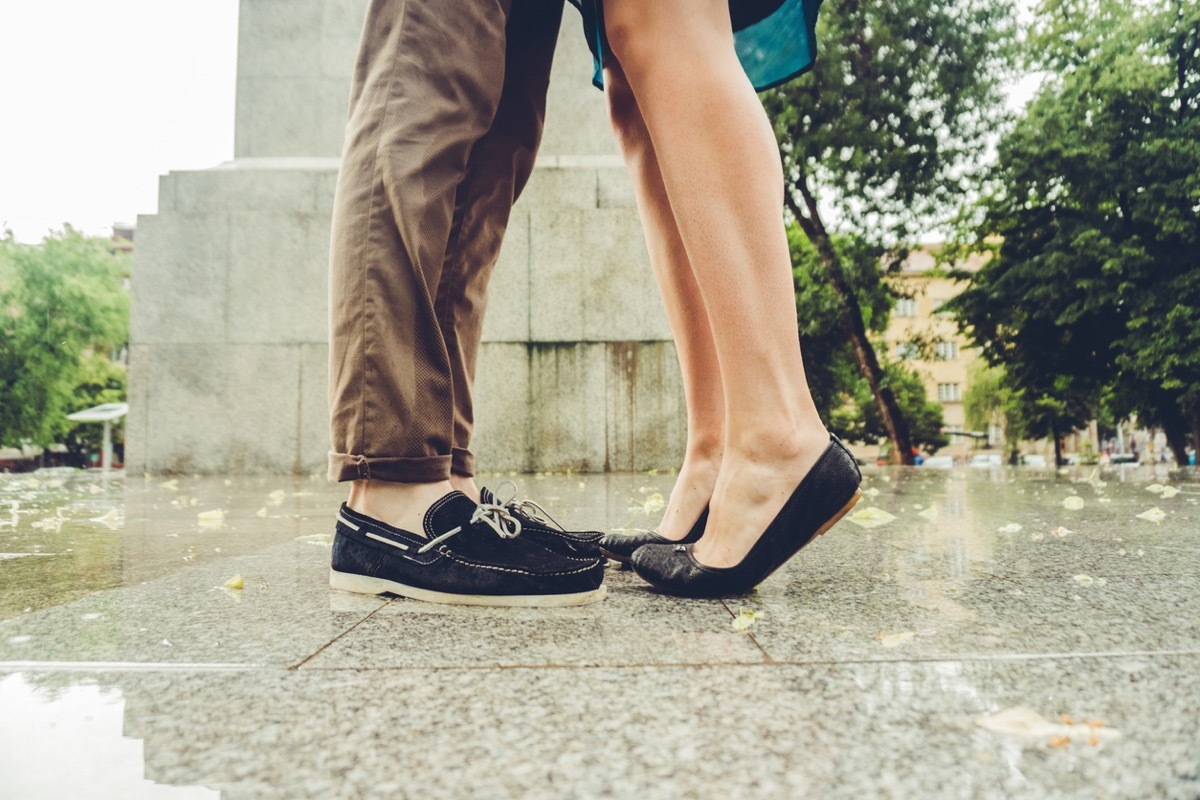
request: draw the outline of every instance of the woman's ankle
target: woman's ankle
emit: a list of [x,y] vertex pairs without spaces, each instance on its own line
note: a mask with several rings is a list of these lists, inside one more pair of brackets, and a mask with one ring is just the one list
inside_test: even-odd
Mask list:
[[800,426],[756,427],[732,431],[725,446],[729,458],[759,462],[791,462],[814,458],[828,446],[830,433],[818,419]]

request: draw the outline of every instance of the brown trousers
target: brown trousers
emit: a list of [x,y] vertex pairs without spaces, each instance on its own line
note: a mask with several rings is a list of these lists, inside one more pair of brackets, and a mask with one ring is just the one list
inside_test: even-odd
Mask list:
[[564,0],[371,0],[354,76],[348,125],[334,206],[330,279],[330,478],[337,481],[367,478],[405,482],[431,482],[474,472],[470,443],[473,424],[472,388],[489,281],[513,205],[531,174],[542,130],[551,64]]

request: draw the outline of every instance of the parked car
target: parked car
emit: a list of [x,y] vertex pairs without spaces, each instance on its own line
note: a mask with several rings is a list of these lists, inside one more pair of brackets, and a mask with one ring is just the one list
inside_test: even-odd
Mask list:
[[974,468],[994,468],[1002,466],[1002,457],[998,454],[981,454],[973,455],[970,462],[970,466]]

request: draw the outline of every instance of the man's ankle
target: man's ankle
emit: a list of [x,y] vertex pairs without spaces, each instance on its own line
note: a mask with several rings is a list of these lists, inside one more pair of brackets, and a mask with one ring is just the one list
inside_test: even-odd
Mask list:
[[454,489],[462,492],[473,501],[477,503],[480,501],[480,492],[473,476],[465,476],[452,473],[449,479],[451,485]]
[[400,483],[370,479],[353,481],[347,505],[353,510],[384,523],[423,536],[423,523],[426,512],[436,501],[455,490],[449,480],[421,483]]

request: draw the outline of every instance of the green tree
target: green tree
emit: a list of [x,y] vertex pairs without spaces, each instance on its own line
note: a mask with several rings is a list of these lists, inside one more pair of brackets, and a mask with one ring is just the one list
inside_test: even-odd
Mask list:
[[1015,29],[1010,0],[893,0],[887,3],[865,3],[860,0],[829,0],[821,16],[818,35],[822,50],[811,75],[763,95],[774,122],[785,167],[787,208],[819,256],[823,280],[834,290],[840,311],[836,321],[868,386],[897,457],[911,464],[911,432],[869,336],[870,327],[849,272],[853,269],[836,243],[838,232],[862,244],[874,265],[898,266],[907,253],[895,243],[913,241],[952,215],[973,184],[989,134],[998,124],[1002,85]]
[[110,352],[128,341],[129,297],[122,283],[128,275],[128,260],[110,252],[103,240],[90,239],[69,227],[35,246],[17,243],[10,230],[0,242],[0,444],[18,445],[26,442],[43,446],[66,440],[75,426],[65,416],[95,398],[115,401],[123,392],[122,368],[109,362]]
[[[852,347],[839,324],[844,312],[840,297],[825,277],[825,271],[815,247],[794,223],[789,229],[797,303],[800,314],[800,334],[806,374],[816,406],[832,431],[846,440],[872,441],[889,436],[868,384],[855,362]],[[866,328],[874,334],[882,333],[886,328],[895,298],[870,247],[849,237],[834,237],[832,242],[845,268],[846,279],[855,292]],[[941,405],[928,401],[923,381],[918,374],[896,363],[885,363],[883,382],[896,399],[909,426],[912,443],[931,452],[947,444]]]
[[[838,427],[840,418],[837,414],[856,396],[863,377],[856,363],[853,350],[840,323],[844,315],[842,301],[827,279],[819,254],[794,222],[788,229],[799,323],[799,330],[806,377],[816,405],[823,419],[829,422],[836,433],[844,438],[857,439],[848,426]],[[832,243],[846,267],[846,279],[853,287],[867,331],[881,334],[886,328],[894,300],[868,248],[845,237],[835,237]]]
[[1179,462],[1185,464],[1187,431],[1200,445],[1200,268],[1195,255],[1200,244],[1200,5],[1181,0],[1150,6],[1103,0],[1047,0],[1030,39],[1029,66],[1050,73],[1045,85],[1014,129],[1000,141],[991,194],[985,198],[978,240],[996,242],[995,255],[954,303],[962,325],[991,364],[1004,364],[1035,419],[1059,432],[1096,414],[1101,398],[1120,416],[1136,411],[1145,423],[1162,425]]
[[[943,431],[945,425],[942,406],[936,402],[928,400],[924,381],[917,372],[896,362],[884,364],[884,381],[897,399],[901,412],[909,424],[913,446],[932,454],[949,443],[949,438]],[[887,437],[886,427],[866,381],[860,381],[855,398],[855,406],[859,411],[862,427],[861,435],[854,438],[862,439],[877,439]]]

